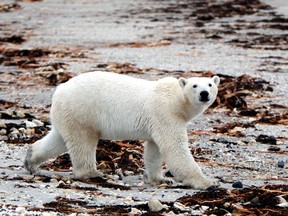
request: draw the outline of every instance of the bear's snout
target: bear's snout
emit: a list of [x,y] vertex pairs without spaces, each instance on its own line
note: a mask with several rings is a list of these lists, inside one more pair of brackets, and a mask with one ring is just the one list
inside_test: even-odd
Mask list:
[[202,102],[206,102],[210,100],[209,93],[209,92],[205,90],[206,91],[201,91],[200,94],[200,101]]

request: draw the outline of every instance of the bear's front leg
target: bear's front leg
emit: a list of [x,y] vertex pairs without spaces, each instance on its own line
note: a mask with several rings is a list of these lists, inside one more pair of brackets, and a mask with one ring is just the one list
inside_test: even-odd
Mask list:
[[160,151],[167,165],[171,172],[175,177],[178,181],[182,181],[184,185],[190,186],[196,189],[205,189],[211,186],[219,185],[216,181],[210,180],[205,177],[197,163],[195,161],[192,155],[188,146],[188,137],[181,135],[173,133],[169,136],[165,138],[161,137],[160,136],[157,143]]
[[158,147],[153,141],[146,141],[144,145],[144,157],[145,171],[144,178],[146,182],[151,184],[154,185],[162,184],[163,183],[172,184],[173,182],[172,180],[164,177],[162,168],[163,160]]

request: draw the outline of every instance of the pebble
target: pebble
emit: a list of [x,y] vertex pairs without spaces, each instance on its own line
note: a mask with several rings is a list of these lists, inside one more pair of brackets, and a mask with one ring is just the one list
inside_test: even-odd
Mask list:
[[270,151],[280,151],[281,150],[280,147],[276,146],[269,146],[267,150]]
[[288,208],[288,202],[284,202],[286,203],[281,203],[276,206],[278,206],[284,208]]
[[246,146],[247,144],[242,141],[237,141],[237,145],[242,146]]
[[210,208],[211,207],[203,205],[202,207],[201,205],[201,208],[204,212]]
[[192,212],[191,210],[191,215],[195,216],[199,216],[204,214],[199,210],[193,210]]
[[26,211],[25,207],[22,207],[20,206],[16,208],[15,211],[16,213],[20,214],[20,215],[25,213]]
[[282,196],[282,195],[278,196],[277,197],[279,201],[279,204],[277,206],[281,207],[286,208],[288,207],[288,203]]
[[240,181],[235,181],[232,185],[233,188],[243,188],[243,183]]
[[3,129],[0,130],[0,135],[6,135],[7,134],[7,130],[3,128]]
[[79,187],[79,183],[75,182],[74,181],[71,185],[71,187],[75,188]]
[[26,116],[24,112],[20,110],[19,112],[18,110],[16,114],[18,118],[25,118],[25,116]]
[[173,205],[173,207],[180,210],[181,211],[190,211],[190,208],[186,206],[181,203],[177,202],[176,201]]
[[175,216],[176,214],[172,211],[171,211],[166,214],[164,215],[169,216]]
[[243,132],[247,129],[242,127],[237,127],[237,126],[231,130],[231,133]]
[[124,176],[121,168],[117,169],[116,168],[115,172],[119,177],[121,180]]
[[167,188],[167,186],[170,186],[166,183],[163,183],[158,186],[160,188]]
[[26,126],[26,128],[32,128],[37,127],[37,124],[33,122],[29,121],[24,121],[24,122]]
[[19,130],[15,128],[12,128],[10,134],[20,134]]
[[20,131],[18,132],[24,133],[25,132],[25,128],[22,127],[18,129]]
[[109,175],[110,178],[115,180],[119,180],[121,178],[117,175],[115,174],[110,177]]
[[274,136],[270,136],[261,134],[262,135],[259,135],[256,139],[257,142],[260,142],[265,144],[269,144],[276,145],[277,143],[277,141],[275,137]]
[[132,171],[124,171],[124,176],[130,176],[134,175],[134,172]]
[[54,178],[53,178],[49,181],[52,183],[58,183],[58,180]]
[[51,176],[51,178],[58,179],[61,177],[57,174],[53,173]]
[[133,201],[133,197],[131,196],[127,196],[125,199],[125,201]]
[[130,214],[133,215],[140,215],[142,213],[141,210],[140,210],[136,208],[131,208]]
[[107,183],[113,184],[117,184],[118,183],[119,185],[119,182],[117,182],[113,179],[109,179],[108,178]]
[[231,203],[227,202],[226,202],[222,205],[226,208],[230,208],[231,207]]
[[69,176],[65,176],[61,177],[61,180],[65,182],[70,181],[71,181],[71,177]]
[[35,134],[35,129],[33,128],[28,128],[23,132],[27,135],[30,135]]
[[62,68],[60,68],[56,71],[59,73],[64,73],[66,71]]
[[65,185],[67,184],[63,181],[61,180],[60,180],[59,182],[59,186],[60,184]]
[[259,199],[259,197],[257,196],[255,197],[249,202],[253,205],[259,205],[260,204]]
[[140,187],[144,185],[145,184],[144,181],[141,181],[139,184],[138,182],[136,186]]
[[156,212],[160,211],[164,209],[167,209],[168,206],[167,205],[163,205],[158,199],[154,198],[153,197],[150,201],[149,199],[148,205],[149,209],[154,212]]
[[32,122],[33,123],[37,125],[38,126],[44,126],[44,123],[42,121],[35,119],[33,119]]
[[257,143],[255,139],[251,139],[248,143],[249,145],[253,145],[257,144]]
[[14,133],[16,134],[12,133],[10,133],[9,135],[9,139],[13,139],[11,140],[16,139],[18,138],[18,134]]
[[50,74],[51,71],[55,71],[55,69],[50,65],[48,66],[47,66],[36,69],[36,74],[39,75],[43,75]]
[[277,164],[279,168],[284,168],[285,164],[284,161],[280,160],[280,162],[279,160]]

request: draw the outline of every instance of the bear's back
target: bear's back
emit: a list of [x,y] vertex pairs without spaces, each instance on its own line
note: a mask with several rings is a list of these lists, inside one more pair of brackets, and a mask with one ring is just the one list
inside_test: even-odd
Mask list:
[[67,82],[58,86],[54,95],[56,98],[59,94],[63,99],[63,97],[68,99],[77,96],[78,100],[88,100],[97,97],[97,96],[102,99],[105,98],[109,98],[110,101],[114,99],[119,100],[126,97],[141,97],[150,94],[153,90],[155,83],[154,81],[149,81],[128,76],[124,75],[121,75],[109,72],[89,72],[77,76],[71,79]]
[[[104,72],[93,72],[82,74],[59,86],[54,94],[52,103],[51,116],[55,126],[59,128],[66,122],[80,122],[91,127],[96,131],[100,131],[101,139],[130,139],[140,137],[143,139],[147,137],[146,124],[152,113],[151,99],[157,82],[153,81],[148,81],[127,76]],[[66,120],[62,118],[64,115],[68,116]],[[143,123],[141,119],[147,119]]]

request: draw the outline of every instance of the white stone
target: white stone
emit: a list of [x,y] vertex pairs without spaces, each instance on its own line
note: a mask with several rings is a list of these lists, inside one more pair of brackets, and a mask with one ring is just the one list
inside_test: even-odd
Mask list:
[[210,207],[208,206],[201,206],[201,209],[204,211],[208,210]]
[[19,134],[20,133],[18,129],[14,128],[10,129],[13,130],[9,133],[12,134]]
[[16,213],[20,214],[24,214],[26,211],[25,207],[22,207],[20,206],[16,208],[15,211]]
[[190,211],[190,208],[186,206],[179,202],[175,202],[173,205],[173,207],[178,209],[182,211]]
[[0,130],[0,135],[6,135],[7,132],[6,129],[4,129],[4,128]]
[[62,179],[60,180],[67,182],[65,181],[70,181],[71,179],[71,177],[69,176],[64,176],[60,178]]
[[126,176],[130,176],[134,175],[134,172],[132,171],[124,171],[124,175]]
[[131,208],[131,210],[129,214],[130,215],[137,215],[142,213],[141,210],[140,210],[136,208]]
[[163,205],[158,199],[154,198],[153,198],[148,202],[148,206],[151,211],[156,212],[160,211],[164,209],[167,209],[168,206],[167,205]]
[[16,114],[18,118],[25,118],[25,113],[24,112],[20,110],[21,111],[17,111],[17,114]]
[[25,132],[25,128],[22,127],[18,129],[20,131],[18,132],[24,133]]
[[133,201],[133,198],[130,196],[128,196],[124,199],[127,201]]
[[32,122],[36,124],[38,126],[44,126],[44,123],[42,121],[35,119],[33,119]]
[[58,183],[58,180],[54,178],[53,178],[49,181],[52,183]]
[[33,123],[35,122],[28,121],[24,121],[24,122],[26,126],[26,128],[32,128],[37,127],[37,124]]
[[283,208],[287,208],[288,206],[288,202],[281,196],[277,196],[279,200],[280,203],[276,206],[278,206]]

